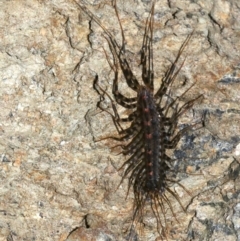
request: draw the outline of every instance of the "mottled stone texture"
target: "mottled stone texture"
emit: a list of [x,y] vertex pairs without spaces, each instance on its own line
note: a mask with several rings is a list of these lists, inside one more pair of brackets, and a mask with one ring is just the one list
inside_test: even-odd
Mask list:
[[[93,142],[99,138],[116,132],[110,116],[95,109],[99,97],[92,87],[94,77],[97,72],[101,83],[111,93],[113,74],[108,64],[104,50],[111,61],[111,56],[102,30],[81,11],[72,0],[29,0],[21,1],[0,1],[0,136],[0,241],[42,240],[46,241],[109,240],[125,240],[127,227],[131,224],[133,195],[131,191],[126,201],[127,181],[116,191],[122,173],[117,171],[125,159],[122,155],[116,155],[117,151],[110,146],[117,145],[110,140],[102,142]],[[172,89],[172,96],[180,95],[191,83],[197,83],[181,101],[186,101],[201,93],[205,98],[196,105],[194,109],[181,118],[181,123],[187,123],[192,120],[197,120],[205,111],[205,128],[190,132],[182,138],[177,149],[168,153],[176,160],[173,164],[178,173],[177,178],[191,193],[190,197],[178,184],[171,188],[177,192],[187,209],[185,214],[175,199],[170,197],[178,223],[168,210],[167,216],[169,240],[240,240],[240,143],[240,76],[239,72],[240,56],[240,0],[164,0],[156,2],[155,13],[154,47],[155,82],[158,87],[162,76],[177,54],[179,48],[188,35],[194,30],[193,36],[180,61],[187,57],[178,79]],[[151,6],[151,1],[129,0],[118,0],[118,7],[121,20],[127,40],[126,55],[137,76],[142,75],[138,67],[145,22]],[[114,11],[108,1],[89,1],[86,5],[99,17],[104,26],[116,36],[117,41],[121,42],[121,34]],[[140,235],[134,240],[159,240],[153,216],[149,212],[144,219],[145,225]],[[120,85],[123,94],[131,95],[122,78]],[[122,115],[128,113],[120,109]]]

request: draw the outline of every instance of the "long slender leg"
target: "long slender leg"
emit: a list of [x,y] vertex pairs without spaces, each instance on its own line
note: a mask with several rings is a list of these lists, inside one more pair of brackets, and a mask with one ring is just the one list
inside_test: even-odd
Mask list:
[[165,144],[164,144],[166,148],[171,149],[175,148],[178,143],[180,139],[187,131],[192,129],[193,127],[202,122],[202,120],[186,127],[181,130],[174,136],[172,140],[168,141],[170,140],[165,140]]
[[182,114],[183,114],[189,109],[193,106],[194,102],[195,102],[204,96],[202,94],[196,97],[196,98],[189,101],[179,108],[178,112],[177,113],[176,118],[180,117]]
[[145,29],[145,31],[143,41],[141,52],[141,56],[142,74],[142,78],[145,85],[153,92],[154,88],[154,82],[153,84],[154,76],[153,56],[152,44],[153,34],[154,15],[153,17],[154,12],[155,0],[152,5],[151,11],[149,16],[146,22]]
[[179,70],[175,71],[176,67],[176,65],[182,53],[186,47],[189,41],[192,36],[193,33],[191,33],[186,39],[182,45],[175,60],[168,70],[167,71],[165,75],[162,80],[162,83],[158,91],[156,92],[155,96],[156,100],[158,97],[160,103],[163,96],[165,95],[168,88],[168,86],[172,84],[176,78],[184,63],[184,60],[181,65],[178,69]]
[[[171,137],[173,134],[176,128],[178,120],[178,118],[182,115],[189,109],[193,106],[194,102],[195,102],[199,99],[202,98],[202,95],[200,95],[194,99],[189,101],[182,106],[178,109],[178,104],[176,107],[175,111],[172,115],[172,116],[168,121],[167,119],[167,123],[168,124],[164,123],[165,126],[169,126],[167,133],[170,134],[167,136]],[[175,148],[180,139],[184,133],[191,129],[195,126],[200,123],[203,123],[203,118],[201,118],[201,120],[184,128],[185,129],[180,130],[172,140],[165,139],[165,147],[168,148]]]
[[[101,110],[106,112],[111,116],[115,126],[119,134],[122,130],[123,132],[123,129],[120,124],[119,122],[120,118],[115,105],[112,99],[109,95],[98,83],[98,77],[97,74],[94,80],[93,87],[96,92],[97,92],[100,97],[100,99],[97,104],[97,107]],[[111,102],[112,107],[114,114],[114,115],[105,108],[103,108],[101,104],[105,99],[105,95],[107,95]]]
[[124,107],[129,109],[137,107],[136,106],[137,97],[130,98],[126,97],[119,92],[118,89],[118,75],[119,63],[118,58],[115,51],[108,38],[106,38],[107,41],[109,45],[109,47],[113,56],[113,64],[110,62],[109,57],[106,52],[104,49],[104,51],[109,65],[114,72],[115,75],[113,83],[112,93],[117,103]]
[[[134,76],[128,63],[125,56],[125,44],[126,42],[124,33],[121,22],[119,16],[117,8],[116,0],[113,0],[113,4],[117,18],[118,18],[119,25],[121,30],[122,40],[122,45],[118,52],[117,52],[115,47],[115,50],[116,54],[117,54],[121,69],[127,82],[128,86],[134,90],[137,91],[139,87],[139,84],[135,76]],[[113,38],[109,39],[112,40],[112,39]],[[114,48],[114,45],[113,46]]]
[[91,18],[103,29],[109,40],[111,47],[114,51],[119,61],[121,69],[123,73],[127,83],[129,87],[135,91],[137,91],[139,86],[139,84],[136,78],[131,70],[129,65],[125,57],[125,38],[123,30],[117,9],[116,2],[117,1],[113,0],[113,6],[120,26],[122,37],[122,42],[121,46],[118,44],[111,32],[106,29],[101,23],[99,19],[89,10],[85,7],[83,2],[81,0],[80,3],[79,3],[74,0],[75,3]]
[[[98,76],[95,77],[93,88],[94,86],[94,88],[100,96],[100,100],[97,105],[102,111],[105,111],[111,116],[115,126],[117,130],[120,135],[125,134],[125,135],[120,137],[116,137],[110,136],[111,137],[102,138],[99,140],[98,141],[104,140],[109,138],[118,141],[122,141],[127,140],[137,133],[141,128],[137,121],[132,123],[130,127],[124,130],[121,126],[120,124],[121,118],[120,118],[113,100],[112,99],[109,95],[98,83]],[[114,114],[113,114],[101,106],[101,104],[104,100],[105,99],[105,95],[107,95],[111,102],[112,107]],[[133,114],[128,117],[130,118],[124,118],[121,120],[126,121],[131,121],[134,117],[134,111]]]
[[[193,106],[194,102],[203,97],[203,96],[201,93],[200,95],[184,104],[178,111],[177,117],[181,116],[185,111],[189,109]],[[174,105],[177,101],[178,100],[184,96],[195,84],[195,83],[193,84],[183,93],[178,97],[175,98],[165,109],[164,115],[167,116],[168,112],[171,107],[172,109]]]

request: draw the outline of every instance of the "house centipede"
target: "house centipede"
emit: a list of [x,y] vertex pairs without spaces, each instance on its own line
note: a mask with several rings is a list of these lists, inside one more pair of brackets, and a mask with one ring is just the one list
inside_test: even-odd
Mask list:
[[[134,195],[133,213],[132,222],[129,233],[129,240],[135,223],[140,223],[143,218],[146,205],[150,206],[152,212],[157,222],[157,228],[161,238],[167,238],[166,231],[167,222],[165,214],[166,208],[169,208],[175,219],[177,219],[167,193],[175,198],[184,211],[185,209],[177,193],[171,190],[170,186],[176,183],[186,191],[185,187],[175,180],[168,178],[168,173],[175,171],[168,165],[173,161],[166,153],[166,149],[174,149],[183,135],[199,123],[204,124],[202,119],[181,129],[176,133],[179,119],[182,115],[193,107],[194,103],[202,98],[202,94],[180,106],[178,102],[194,85],[192,85],[178,97],[172,98],[170,88],[182,67],[184,62],[177,68],[178,61],[193,33],[188,36],[182,45],[178,53],[176,58],[163,77],[162,82],[158,90],[154,92],[154,74],[153,51],[153,36],[154,14],[155,1],[153,1],[149,16],[146,21],[144,37],[141,49],[140,62],[143,83],[141,85],[133,73],[125,56],[125,47],[126,43],[124,34],[117,8],[116,0],[113,0],[113,6],[119,23],[122,39],[121,45],[117,42],[111,32],[104,27],[98,18],[93,15],[82,3],[77,3],[82,10],[101,27],[104,32],[104,36],[112,54],[113,64],[105,52],[109,64],[114,73],[112,92],[114,99],[101,87],[97,75],[94,81],[94,88],[101,97],[97,105],[102,111],[106,111],[111,117],[119,135],[118,137],[112,136],[103,138],[99,140],[113,139],[118,142],[126,142],[119,145],[122,149],[122,154],[129,157],[122,165],[120,169],[124,169],[120,185],[126,177],[128,180],[128,186],[127,195],[132,187]],[[120,69],[129,88],[136,92],[136,97],[127,97],[119,91],[118,86],[119,71]],[[127,118],[121,118],[117,110],[117,104],[132,111]],[[113,114],[101,105],[106,97],[110,100],[113,112]],[[121,125],[120,122],[129,122],[130,126],[124,129]]]

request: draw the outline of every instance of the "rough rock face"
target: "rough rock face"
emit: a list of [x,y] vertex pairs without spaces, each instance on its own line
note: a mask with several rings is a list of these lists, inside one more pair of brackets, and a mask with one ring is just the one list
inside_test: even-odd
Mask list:
[[[0,2],[0,107],[0,151],[1,155],[0,182],[0,241],[39,240],[69,241],[86,240],[125,240],[127,227],[131,224],[133,196],[131,192],[126,200],[127,180],[116,190],[121,178],[121,172],[116,171],[126,159],[114,150],[112,141],[93,142],[100,137],[117,134],[109,114],[100,112],[96,107],[99,97],[92,87],[94,77],[97,72],[101,83],[111,93],[113,74],[106,59],[104,48],[111,62],[111,56],[101,28],[76,6],[74,1],[13,0]],[[168,153],[177,160],[173,164],[178,174],[176,178],[191,192],[191,197],[178,185],[171,187],[177,192],[187,209],[185,214],[176,200],[170,197],[178,222],[168,210],[167,215],[169,240],[240,240],[240,136],[240,76],[239,72],[240,56],[240,5],[239,0],[226,1],[222,0],[170,1],[157,1],[155,9],[154,44],[155,81],[158,86],[162,76],[177,54],[181,45],[191,31],[195,30],[193,36],[181,60],[187,57],[172,92],[174,96],[180,95],[184,89],[183,83],[196,84],[182,101],[186,101],[201,93],[205,98],[194,107],[194,112],[187,113],[181,120],[182,124],[198,118],[205,111],[205,127],[185,135],[175,150]],[[151,1],[137,0],[119,1],[117,3],[127,42],[126,49],[128,58],[137,76],[141,75],[138,65],[145,23],[151,6]],[[109,1],[91,1],[87,6],[116,37],[117,41],[121,42],[121,34],[115,13]],[[141,235],[136,236],[136,240],[159,240],[153,217],[150,213],[145,218]],[[125,95],[131,94],[122,79],[121,89]],[[119,111],[122,115],[126,114],[123,109]]]

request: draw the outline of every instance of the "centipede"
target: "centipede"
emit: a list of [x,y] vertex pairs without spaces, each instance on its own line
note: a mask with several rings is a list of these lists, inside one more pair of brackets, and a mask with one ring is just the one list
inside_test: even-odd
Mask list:
[[[178,66],[179,59],[194,33],[191,32],[181,46],[175,59],[163,76],[161,82],[160,87],[155,91],[154,86],[153,36],[154,22],[154,15],[155,1],[153,1],[148,18],[147,17],[140,53],[140,61],[139,68],[141,72],[141,81],[138,80],[134,74],[126,57],[126,42],[124,33],[117,7],[116,0],[113,0],[112,4],[120,27],[122,42],[118,43],[112,33],[104,27],[100,20],[87,8],[83,2],[76,3],[86,14],[100,26],[102,30],[112,56],[111,60],[107,54],[106,55],[110,67],[114,74],[112,89],[112,95],[105,90],[100,84],[98,74],[94,80],[93,87],[101,98],[96,106],[110,115],[115,126],[118,136],[110,136],[99,139],[102,140],[111,139],[122,144],[117,144],[121,149],[121,154],[126,157],[119,170],[122,170],[122,178],[119,186],[122,184],[123,180],[128,179],[127,196],[132,189],[134,195],[132,220],[130,226],[127,240],[132,240],[132,231],[143,219],[147,206],[150,208],[156,221],[157,230],[162,240],[167,238],[167,228],[166,209],[169,209],[174,218],[177,219],[172,205],[169,198],[169,195],[176,199],[184,211],[185,209],[178,194],[171,189],[172,185],[176,184],[188,192],[184,186],[177,181],[169,177],[169,172],[176,172],[171,166],[173,159],[166,154],[167,149],[175,149],[180,140],[186,132],[193,130],[198,125],[203,125],[203,118],[201,117],[196,121],[189,123],[182,128],[179,128],[179,120],[182,115],[193,108],[194,104],[202,99],[203,95],[201,94],[181,105],[179,100],[195,85],[193,84],[179,96],[175,97],[172,96],[171,87],[183,65],[184,61]],[[128,87],[136,93],[134,97],[125,96],[119,89],[119,77],[120,71]],[[126,117],[121,117],[118,111],[118,105],[127,109],[131,113]],[[104,107],[103,103],[107,97],[110,101],[111,105],[111,111]],[[124,122],[129,123],[128,127],[121,127]]]

